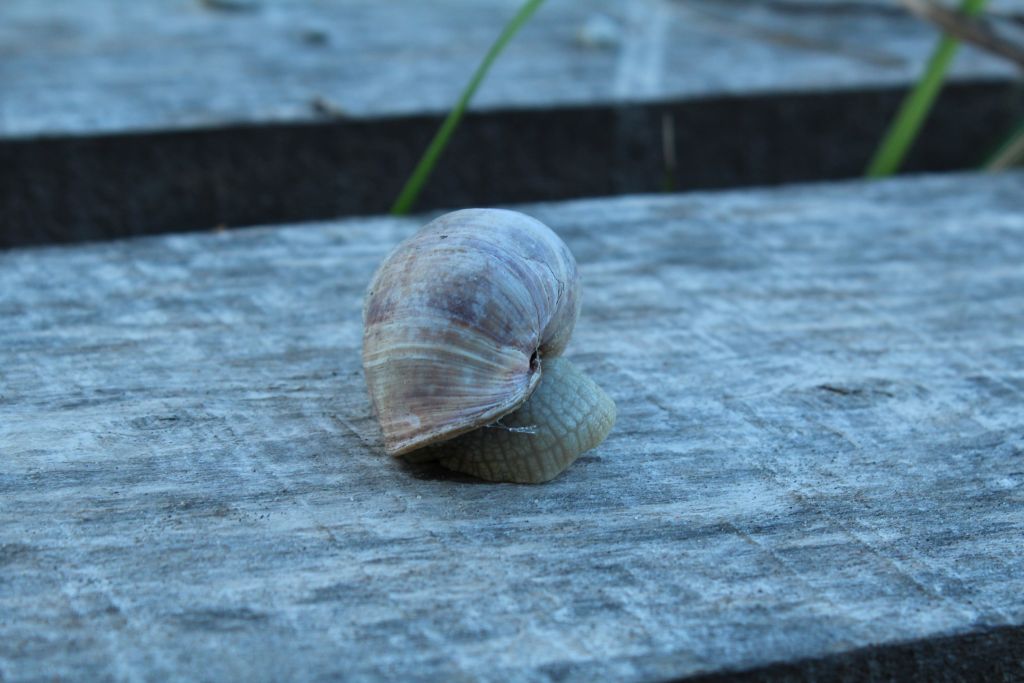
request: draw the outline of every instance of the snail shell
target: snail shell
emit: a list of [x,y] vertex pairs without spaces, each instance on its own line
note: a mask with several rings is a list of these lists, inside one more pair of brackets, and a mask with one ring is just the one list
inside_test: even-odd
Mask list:
[[[559,356],[567,345],[580,310],[579,277],[574,258],[560,238],[539,221],[514,211],[469,209],[440,216],[397,247],[376,272],[368,290],[364,308],[363,364],[373,407],[381,426],[386,452],[401,456],[489,425],[523,407],[541,382],[544,361]],[[599,443],[614,421],[614,405],[601,391],[604,401]],[[547,466],[541,474],[510,475],[506,468],[488,479],[540,481],[549,474]],[[415,457],[453,463],[441,449],[428,449]],[[474,459],[464,453],[460,457],[461,469],[484,477],[475,466],[464,464]],[[546,395],[562,396],[561,388]]]

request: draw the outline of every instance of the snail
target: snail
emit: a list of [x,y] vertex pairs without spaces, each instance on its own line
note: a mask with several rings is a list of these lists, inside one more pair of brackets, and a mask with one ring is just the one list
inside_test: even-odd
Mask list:
[[541,483],[556,477],[584,452],[599,445],[611,430],[616,414],[615,404],[595,383],[562,355],[580,312],[579,276],[574,258],[562,240],[542,222],[518,212],[493,209],[465,209],[440,216],[398,245],[378,268],[369,285],[364,304],[363,366],[373,409],[380,424],[386,452],[412,462],[437,461],[445,468],[491,481]]

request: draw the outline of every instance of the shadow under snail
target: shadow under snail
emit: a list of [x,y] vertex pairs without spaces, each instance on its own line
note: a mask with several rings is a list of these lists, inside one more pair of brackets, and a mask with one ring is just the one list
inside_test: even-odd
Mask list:
[[612,428],[616,413],[614,402],[593,382],[562,356],[580,311],[579,276],[574,258],[562,240],[542,222],[517,212],[492,209],[468,209],[442,215],[396,247],[377,270],[370,284],[364,306],[363,366],[373,407],[381,427],[387,453],[415,462],[437,460],[443,467],[491,481],[541,483],[556,477],[582,453],[600,444]]

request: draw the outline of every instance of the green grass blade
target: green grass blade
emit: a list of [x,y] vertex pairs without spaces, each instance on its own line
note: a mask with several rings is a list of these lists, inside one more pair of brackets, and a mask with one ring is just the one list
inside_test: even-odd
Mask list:
[[1001,171],[1024,161],[1024,121],[1017,128],[1003,143],[997,150],[984,164],[984,168],[989,171]]
[[[924,73],[904,101],[877,150],[866,172],[868,178],[889,177],[899,169],[907,152],[920,133],[921,128],[940,90],[949,66],[956,52],[959,41],[944,33],[930,58]],[[959,11],[966,16],[974,16],[981,12],[988,0],[962,0]]]
[[459,99],[447,116],[432,140],[392,206],[391,213],[397,215],[407,214],[411,209],[455,130],[476,91],[486,76],[493,63],[507,44],[540,6],[544,0],[527,0],[505,27],[485,56],[461,94]]

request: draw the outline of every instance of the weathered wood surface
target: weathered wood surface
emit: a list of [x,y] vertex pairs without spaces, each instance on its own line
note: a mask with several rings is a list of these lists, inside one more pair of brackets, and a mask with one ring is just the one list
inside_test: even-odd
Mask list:
[[[0,248],[385,213],[465,81],[519,0],[325,0],[313,3],[284,0],[86,0],[62,2],[0,1]],[[906,14],[894,0],[823,1],[773,0],[598,0],[546,3],[498,62],[420,200],[421,209],[859,177],[905,92],[937,39],[932,27]],[[983,153],[999,145],[1024,116],[1024,98],[1010,66],[966,48],[905,168],[921,173],[977,167]],[[1024,16],[1024,0],[994,0],[991,11]]]
[[[153,0],[128,4],[119,0],[77,0],[58,3],[29,0],[4,0],[0,13],[0,137],[82,134],[321,119],[339,116],[361,118],[443,111],[450,107],[491,41],[519,5],[519,0],[341,0],[311,3],[274,0]],[[904,12],[895,0],[793,2],[789,0],[633,0],[548,3],[507,50],[478,95],[476,106],[483,109],[605,104],[755,92],[784,92],[904,84],[915,78],[935,41],[935,30]],[[1015,75],[1011,65],[966,48],[953,68],[955,77],[1003,77]],[[1021,0],[994,0],[993,11],[1024,12]]]
[[376,263],[419,221],[386,218],[5,252],[0,263],[0,680],[187,680],[652,680],[784,662],[908,640],[955,636],[1024,623],[1024,175],[949,176],[746,192],[622,198],[529,207],[563,235],[582,264],[584,311],[569,351],[617,400],[621,417],[609,440],[548,486],[488,485],[384,457],[365,394],[359,363],[361,297]]

